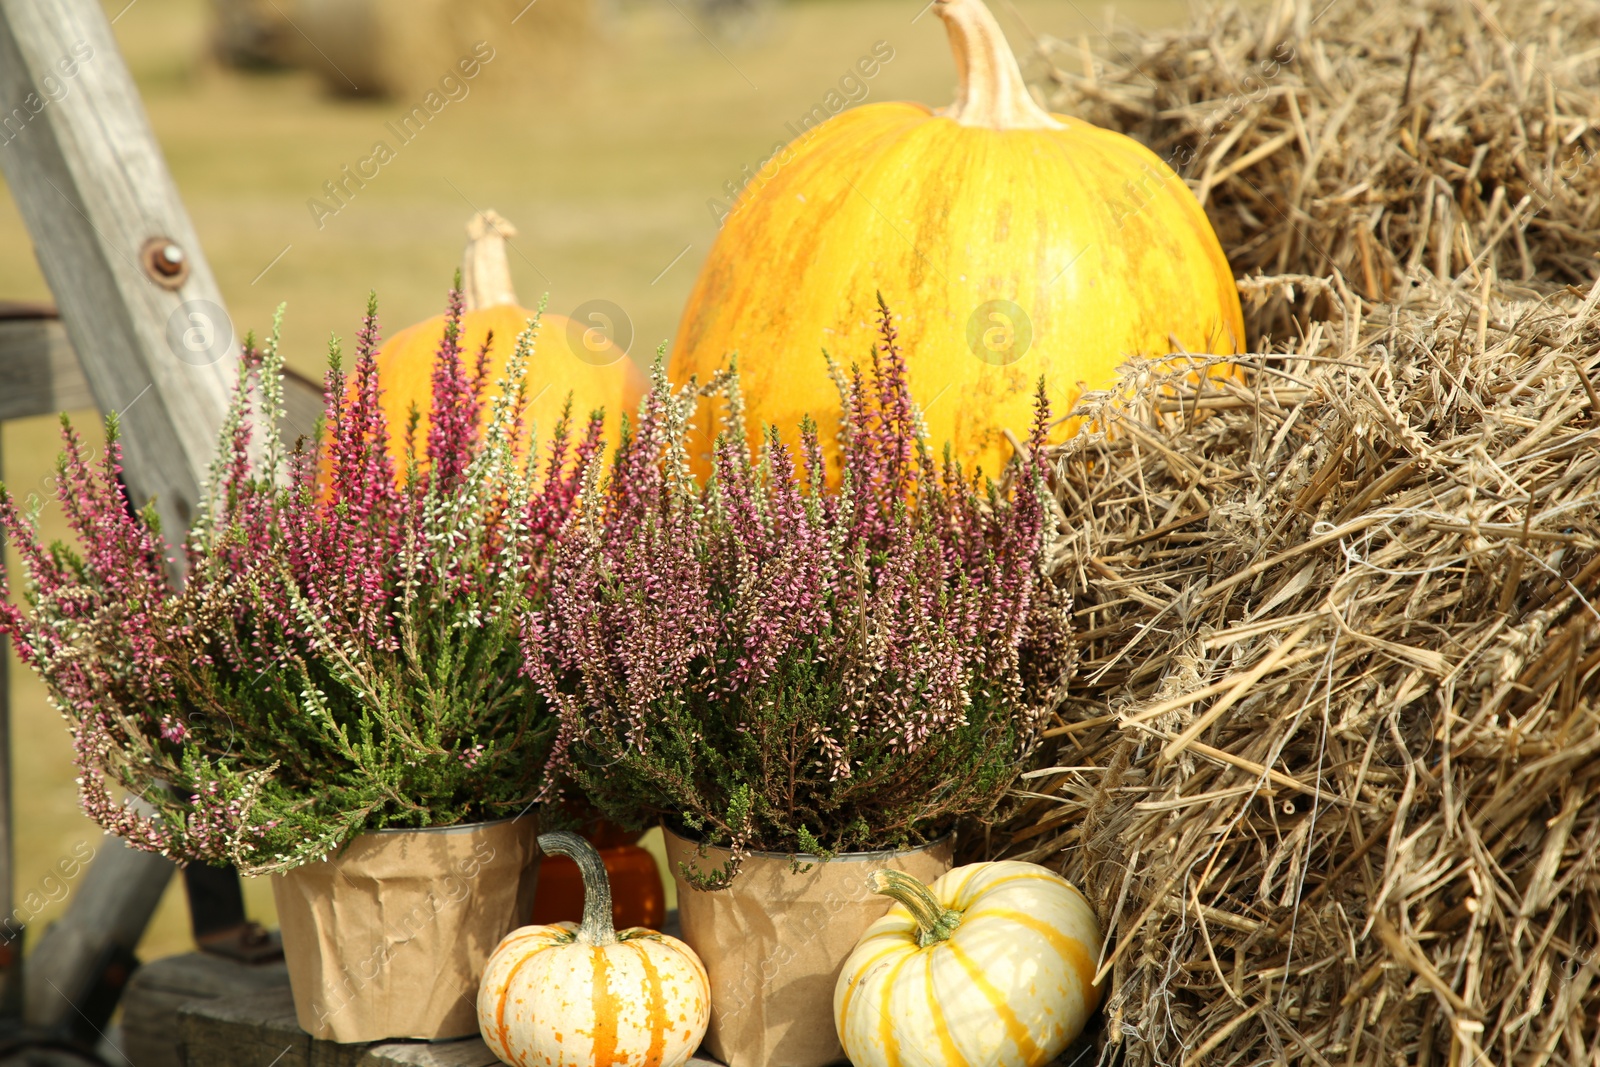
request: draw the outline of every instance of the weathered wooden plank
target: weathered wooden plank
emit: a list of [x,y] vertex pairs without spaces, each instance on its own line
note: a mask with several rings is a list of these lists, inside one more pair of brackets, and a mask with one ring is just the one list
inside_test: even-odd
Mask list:
[[62,918],[44,932],[28,959],[25,971],[25,1020],[48,1030],[73,1020],[97,977],[96,969],[112,947],[135,948],[174,868],[171,861],[157,855],[133,849],[118,838],[107,835],[79,884]]
[[121,1031],[117,1044],[127,1061],[140,1067],[184,1067],[178,1029],[178,1011],[191,1002],[281,989],[288,981],[283,961],[259,964],[244,964],[234,960],[203,953],[190,953],[152,961],[135,972],[123,997]]
[[[393,1041],[366,1045],[343,1045],[311,1039],[296,1023],[286,973],[269,980],[282,983],[254,993],[192,1001],[178,1009],[176,1030],[181,1044],[181,1063],[186,1067],[307,1067],[493,1067],[500,1062],[478,1037],[444,1042]],[[164,1061],[154,1060],[148,1065],[129,1049],[129,1058],[140,1067],[160,1067]],[[719,1067],[715,1061],[696,1056],[689,1067]]]
[[56,319],[0,319],[0,421],[95,407],[94,398],[62,324]]
[[187,1067],[264,1067],[276,1059],[277,1067],[488,1067],[499,1062],[477,1038],[445,1042],[388,1042],[372,1045],[346,1045],[313,1040],[297,1025],[287,980],[280,987],[252,994],[191,1002],[178,1011],[178,1029],[181,1041],[181,1062]]
[[[298,1026],[286,981],[279,987],[252,994],[194,1001],[178,1010],[177,1032],[183,1064],[192,1067],[309,1067],[313,1040]],[[353,1067],[351,1060],[340,1067]]]
[[[95,399],[63,325],[55,317],[7,318],[0,314],[0,421],[54,414],[95,407]],[[292,446],[298,437],[310,438],[324,405],[320,384],[294,371],[285,370],[285,416],[279,431],[286,444]]]
[[434,1043],[410,1042],[381,1044],[370,1047],[359,1063],[359,1067],[396,1067],[401,1064],[410,1067],[497,1067],[501,1063],[481,1039],[472,1038],[457,1041]]
[[284,418],[280,421],[279,433],[286,446],[292,449],[298,438],[306,438],[308,448],[324,408],[324,398],[321,384],[286,368],[284,384]]
[[0,164],[32,237],[37,255],[99,408],[122,414],[128,480],[139,501],[154,495],[168,530],[187,529],[237,369],[237,348],[221,296],[147,121],[137,89],[119,55],[106,17],[96,0],[0,0]]

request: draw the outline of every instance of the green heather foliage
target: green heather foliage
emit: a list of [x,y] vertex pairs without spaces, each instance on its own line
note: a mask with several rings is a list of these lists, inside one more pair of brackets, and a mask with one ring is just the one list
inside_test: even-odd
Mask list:
[[[960,818],[991,813],[1013,782],[1067,676],[1071,654],[1069,604],[1039,572],[1046,519],[1042,470],[1016,459],[1000,484],[976,485],[948,456],[938,464],[928,450],[887,309],[881,308],[881,340],[866,371],[834,372],[843,403],[836,489],[829,487],[815,426],[803,427],[799,461],[771,430],[752,459],[734,373],[673,394],[659,368],[637,425],[628,428],[608,477],[592,466],[575,515],[551,558],[550,597],[526,627],[529,669],[560,714],[549,794],[581,792],[610,818],[635,826],[658,817],[692,837],[733,848],[734,859],[720,869],[690,874],[705,889],[727,885],[750,850],[819,854],[913,846],[948,833]],[[687,454],[691,416],[702,393],[726,397],[728,411],[705,485],[691,475]],[[1048,413],[1041,391],[1032,444],[1042,441]]]
[[[43,676],[73,733],[84,807],[101,825],[139,847],[187,860],[235,863],[248,874],[280,871],[329,854],[358,833],[388,827],[428,827],[517,815],[536,800],[555,723],[551,709],[522,675],[518,619],[544,595],[544,547],[565,522],[589,456],[599,450],[599,417],[569,458],[564,424],[544,460],[519,446],[524,374],[535,332],[523,333],[485,428],[480,418],[488,386],[481,353],[474,370],[457,347],[460,298],[452,293],[450,326],[435,362],[430,428],[425,443],[406,427],[408,470],[398,479],[390,464],[375,359],[379,336],[372,307],[361,330],[353,382],[348,383],[335,350],[326,382],[325,438],[320,449],[283,456],[272,431],[281,415],[281,361],[276,342],[248,351],[209,483],[207,503],[186,544],[190,576],[180,591],[171,586],[160,531],[127,508],[114,420],[102,461],[93,464],[68,426],[59,495],[85,555],[39,543],[35,521],[5,496],[0,515],[29,572],[31,614],[8,606],[0,622],[26,662]],[[155,813],[131,807],[117,793],[141,798]]]

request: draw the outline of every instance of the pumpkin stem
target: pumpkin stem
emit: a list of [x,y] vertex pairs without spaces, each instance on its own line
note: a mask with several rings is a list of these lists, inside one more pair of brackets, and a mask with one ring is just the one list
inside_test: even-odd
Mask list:
[[959,86],[956,102],[936,113],[949,117],[961,125],[994,129],[1061,129],[1066,127],[1033,101],[1016,60],[996,19],[981,0],[934,0],[935,13],[944,21],[958,70]]
[[962,920],[962,913],[953,909],[944,908],[929,887],[913,876],[899,870],[886,869],[873,872],[868,878],[868,886],[872,892],[888,896],[906,907],[921,929],[920,944],[925,947],[935,942],[948,939]]
[[540,849],[547,854],[566,855],[574,860],[581,874],[585,892],[583,916],[577,936],[578,942],[593,946],[609,945],[617,942],[613,919],[611,889],[603,860],[592,844],[577,834],[566,831],[555,831],[538,836],[537,842]]
[[463,294],[465,309],[469,311],[490,307],[517,304],[517,299],[512,283],[506,253],[506,238],[516,236],[517,232],[514,226],[492,209],[474,215],[467,225],[469,240],[463,258]]

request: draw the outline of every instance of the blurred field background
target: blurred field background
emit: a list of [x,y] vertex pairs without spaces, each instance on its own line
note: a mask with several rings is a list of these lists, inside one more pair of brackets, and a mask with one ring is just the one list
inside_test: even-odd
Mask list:
[[[419,15],[383,29],[357,26],[355,44],[306,49],[342,17],[334,0],[277,0],[256,5],[293,21],[275,46],[319,56],[318,69],[240,69],[217,61],[215,16],[207,0],[108,0],[106,8],[240,333],[267,328],[276,305],[288,303],[283,337],[292,367],[319,377],[330,332],[350,339],[369,290],[376,290],[387,333],[438,312],[465,242],[464,223],[476,209],[493,207],[519,227],[510,261],[520,297],[529,307],[548,291],[551,310],[566,313],[592,298],[615,302],[632,321],[632,357],[646,365],[666,339],[717,229],[708,202],[760,162],[879,40],[895,53],[868,84],[868,101],[906,99],[941,105],[952,99],[955,78],[941,23],[917,0],[768,0],[717,28],[713,0],[603,0],[595,10],[560,8],[587,0],[377,2]],[[18,901],[40,890],[56,862],[101,834],[78,810],[67,733],[36,678],[12,658],[10,669],[14,742]],[[1100,44],[1111,19],[1153,28],[1188,18],[1186,0],[1125,0],[1112,9],[1090,0],[990,0],[1020,56],[1030,51],[1030,31]],[[58,444],[55,420],[38,419],[4,425],[4,478],[18,496],[45,490]],[[409,143],[402,145],[389,129],[478,40],[488,41],[496,56]],[[0,197],[0,300],[50,299],[10,196]],[[377,140],[388,141],[396,156],[319,227],[307,201],[327,198],[323,185],[371,154]],[[146,960],[191,948],[181,884],[175,879],[139,953]],[[271,891],[264,883],[245,887],[252,918],[272,924]],[[390,95],[354,95],[340,80],[391,83]],[[66,903],[59,899],[32,920],[32,941]],[[72,412],[76,424],[95,431],[96,412]],[[58,516],[46,510],[47,528],[64,535]]]

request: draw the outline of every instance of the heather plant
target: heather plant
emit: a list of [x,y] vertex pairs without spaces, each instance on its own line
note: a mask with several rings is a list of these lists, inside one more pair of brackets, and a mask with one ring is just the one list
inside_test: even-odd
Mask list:
[[[430,425],[422,441],[415,426],[388,427],[379,406],[376,305],[370,305],[357,339],[353,376],[347,376],[335,341],[327,372],[321,444],[285,452],[275,431],[283,413],[277,325],[264,347],[248,344],[200,514],[186,541],[187,581],[176,588],[153,511],[134,513],[123,488],[116,419],[108,418],[105,450],[96,463],[66,421],[57,492],[81,550],[39,540],[36,510],[26,513],[6,494],[0,497],[0,521],[23,558],[32,610],[0,606],[0,628],[14,637],[22,659],[43,677],[72,731],[83,806],[92,819],[137,847],[185,860],[235,863],[247,873],[277,872],[330,853],[360,832],[388,827],[430,827],[516,815],[535,800],[554,727],[554,714],[520,670],[518,619],[540,601],[546,587],[545,548],[566,520],[588,460],[600,447],[598,413],[575,443],[564,419],[541,456],[522,444],[523,381],[538,324],[529,323],[492,402],[487,402],[486,350],[472,357],[458,348],[461,297],[452,292],[446,334],[434,362]],[[405,471],[392,469],[389,434],[404,433]]]
[[[1019,456],[999,484],[964,474],[947,449],[941,463],[933,458],[906,384],[906,367],[888,309],[880,305],[880,340],[867,367],[844,372],[829,361],[843,403],[837,470],[830,480],[815,424],[805,422],[796,454],[769,428],[753,454],[744,432],[736,369],[701,388],[670,389],[659,365],[636,424],[627,426],[608,474],[592,464],[572,521],[553,552],[548,600],[525,625],[528,668],[560,715],[547,792],[578,791],[614,820],[635,824],[656,817],[702,841],[732,848],[729,864],[690,875],[706,889],[727,885],[750,850],[816,854],[912,846],[946,834],[960,818],[990,813],[1010,786],[1064,680],[1071,647],[1067,605],[1039,571],[1045,519],[1040,469]],[[704,485],[692,475],[687,456],[692,417],[702,394],[724,397],[727,411]],[[1041,388],[1029,456],[1043,440],[1049,411]]]

